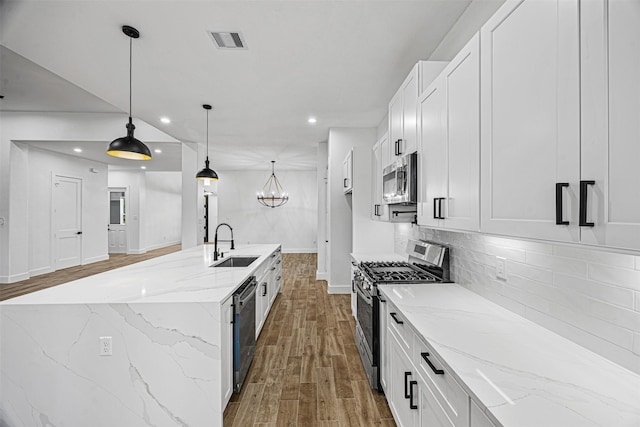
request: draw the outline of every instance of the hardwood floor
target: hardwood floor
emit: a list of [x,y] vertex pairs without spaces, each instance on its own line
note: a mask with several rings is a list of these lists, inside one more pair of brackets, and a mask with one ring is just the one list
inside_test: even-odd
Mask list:
[[120,254],[110,254],[109,259],[107,260],[81,266],[72,267],[45,274],[26,280],[9,284],[0,284],[0,301],[54,286],[113,269],[181,250],[181,245],[178,244],[149,251],[143,254],[130,255]]
[[242,390],[232,396],[224,415],[224,427],[327,426],[396,426],[384,396],[370,389],[355,343],[354,336],[355,323],[351,313],[350,295],[328,295],[326,281],[315,281],[316,254],[283,254],[283,291],[276,299],[257,343],[256,353]]

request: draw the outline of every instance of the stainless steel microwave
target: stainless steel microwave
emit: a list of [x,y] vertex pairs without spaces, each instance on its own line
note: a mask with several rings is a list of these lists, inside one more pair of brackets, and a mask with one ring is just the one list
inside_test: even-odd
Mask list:
[[392,164],[384,169],[382,178],[383,196],[383,204],[417,204],[417,153],[415,152],[401,157]]

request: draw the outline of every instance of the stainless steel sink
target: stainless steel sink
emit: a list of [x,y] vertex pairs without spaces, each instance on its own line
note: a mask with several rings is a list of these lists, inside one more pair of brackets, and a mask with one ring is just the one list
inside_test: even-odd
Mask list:
[[213,267],[246,267],[253,263],[253,262],[259,258],[258,256],[249,256],[245,257],[239,256],[233,256],[227,258],[210,266]]

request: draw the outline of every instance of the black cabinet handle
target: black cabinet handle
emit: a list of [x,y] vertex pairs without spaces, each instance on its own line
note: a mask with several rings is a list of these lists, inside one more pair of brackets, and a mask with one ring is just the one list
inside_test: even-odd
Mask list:
[[398,156],[402,154],[402,145],[401,145],[403,140],[402,139],[398,139],[397,144],[397,154]]
[[422,357],[429,366],[433,371],[434,373],[438,375],[443,375],[445,370],[439,369],[438,370],[428,358],[429,355],[431,355],[427,352],[420,353]]
[[438,220],[439,216],[437,212],[438,200],[440,199],[436,198],[433,198],[433,218]]
[[564,221],[563,216],[563,187],[569,187],[569,183],[556,183],[556,194],[555,192],[556,200],[556,225],[568,225],[571,223],[568,221]]
[[414,397],[413,388],[416,384],[417,386],[417,381],[410,381],[409,386],[409,405],[410,409],[418,409],[418,406],[414,404],[413,399]]
[[344,178],[343,183],[343,188],[346,188],[347,186],[347,178]]
[[444,198],[438,198],[438,213],[439,211],[438,219],[445,219],[444,215],[443,217],[442,202],[446,199]]
[[379,302],[384,303],[388,302],[386,300],[381,298],[380,296],[379,298]]
[[580,188],[579,221],[579,226],[592,227],[595,225],[593,222],[587,222],[587,203],[588,185],[595,185],[595,181],[591,180],[587,180],[585,181],[580,181]]
[[405,323],[397,318],[397,313],[393,312],[391,312],[390,315],[394,320],[397,324],[402,324]]
[[265,282],[262,284],[263,288],[263,292],[262,296],[266,296],[267,294],[267,282]]
[[410,371],[405,371],[404,374],[404,388],[405,398],[409,398],[410,396],[410,394],[408,384],[408,377],[412,375],[412,372]]
[[79,231],[75,234],[80,235],[84,234],[81,232],[83,231]]

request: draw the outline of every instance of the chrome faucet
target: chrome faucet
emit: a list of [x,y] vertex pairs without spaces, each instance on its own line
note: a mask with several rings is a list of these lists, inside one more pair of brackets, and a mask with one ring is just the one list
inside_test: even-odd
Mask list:
[[234,245],[233,230],[231,226],[229,224],[225,223],[220,223],[216,228],[215,232],[214,241],[214,261],[218,260],[218,255],[219,257],[218,250],[218,229],[223,225],[228,227],[231,233],[231,240],[220,240],[220,242],[230,242],[231,244],[230,250],[234,250],[235,249]]

